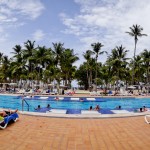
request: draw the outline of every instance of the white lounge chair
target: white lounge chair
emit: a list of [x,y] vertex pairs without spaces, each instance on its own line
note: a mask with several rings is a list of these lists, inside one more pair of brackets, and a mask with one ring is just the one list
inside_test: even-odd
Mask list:
[[18,91],[17,94],[24,94],[25,93],[25,89],[22,89]]
[[95,91],[91,92],[90,91],[90,96],[97,96],[97,92]]
[[[150,115],[145,115],[145,122],[149,124],[150,124]],[[149,118],[149,119],[148,120],[148,118]]]

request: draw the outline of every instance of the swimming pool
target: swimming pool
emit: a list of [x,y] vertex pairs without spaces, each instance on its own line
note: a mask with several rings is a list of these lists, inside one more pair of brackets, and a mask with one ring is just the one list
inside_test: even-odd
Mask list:
[[[83,97],[83,102],[79,101],[80,98],[65,97],[61,97],[59,101],[57,101],[56,102],[55,97],[48,97],[34,96],[33,98],[29,97],[25,97],[25,99],[29,105],[29,111],[34,112],[38,105],[39,105],[43,108],[44,108],[49,104],[50,104],[52,109],[56,109],[77,110],[88,110],[90,106],[93,106],[93,108],[98,104],[103,110],[114,109],[117,107],[115,106],[121,105],[122,109],[128,110],[132,109],[136,109],[145,106],[149,108],[150,108],[150,98],[108,98],[104,98],[98,97],[94,98],[88,97],[90,98]],[[18,96],[7,96],[1,95],[0,98],[0,108],[10,109],[14,109],[19,108],[17,109],[22,110],[22,97]],[[28,108],[26,104],[25,106],[24,109],[26,112]]]

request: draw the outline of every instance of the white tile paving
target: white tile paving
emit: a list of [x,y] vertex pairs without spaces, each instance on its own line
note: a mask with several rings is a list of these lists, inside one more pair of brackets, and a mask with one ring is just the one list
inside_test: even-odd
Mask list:
[[121,114],[130,113],[132,113],[126,110],[110,110],[116,114]]
[[52,109],[48,112],[46,113],[53,113],[66,114],[66,110],[60,109]]
[[101,114],[97,111],[91,110],[92,111],[88,110],[83,110],[82,109],[81,114]]

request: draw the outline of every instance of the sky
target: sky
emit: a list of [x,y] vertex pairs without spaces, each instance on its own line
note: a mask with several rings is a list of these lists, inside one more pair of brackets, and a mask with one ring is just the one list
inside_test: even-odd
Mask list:
[[[75,65],[79,66],[84,60],[82,55],[87,50],[92,49],[91,44],[94,43],[99,42],[103,44],[102,50],[107,51],[110,55],[111,50],[117,46],[123,45],[129,52],[128,57],[133,57],[134,43],[134,38],[129,36],[125,31],[130,31],[129,29],[133,24],[137,24],[143,27],[143,32],[149,36],[139,38],[137,46],[137,55],[145,49],[149,50],[150,44],[150,5],[149,0],[23,0],[0,0],[0,52],[7,56],[11,57],[13,51],[13,47],[18,44],[22,46],[27,40],[36,41],[36,45],[44,46],[48,47],[52,47],[52,42],[59,42],[64,43],[64,47],[67,48],[74,49],[74,53],[78,55],[80,59]],[[102,55],[98,57],[98,61],[104,62],[108,56]]]

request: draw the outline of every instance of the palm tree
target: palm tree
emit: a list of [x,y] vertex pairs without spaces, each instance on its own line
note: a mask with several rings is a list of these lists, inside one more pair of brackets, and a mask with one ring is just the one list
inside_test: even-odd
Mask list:
[[74,74],[76,73],[74,73],[76,69],[76,65],[75,67],[74,64],[79,58],[78,58],[77,54],[74,54],[74,50],[72,49],[65,49],[62,54],[60,61],[62,73],[64,74],[65,83],[65,87],[67,85],[71,86],[71,82],[74,77]]
[[28,41],[24,43],[25,49],[23,51],[23,56],[27,63],[27,65],[29,73],[33,72],[33,67],[34,69],[33,64],[33,59],[32,61],[33,57],[33,54],[36,48],[35,47],[35,41],[31,42],[33,41],[28,40]]
[[97,64],[98,56],[103,54],[105,52],[106,54],[106,51],[101,51],[101,48],[105,45],[100,44],[102,43],[96,42],[98,43],[94,43],[90,45],[93,47],[93,50],[96,55],[95,57],[96,65],[96,71],[95,78],[96,90],[97,92]]
[[60,61],[62,52],[64,51],[64,47],[62,46],[65,44],[58,42],[60,43],[52,43],[53,45],[53,51],[55,59],[55,62],[56,66],[60,65]]
[[[4,83],[5,82],[7,81],[7,77],[11,77],[10,76],[10,59],[9,61],[8,56],[3,56],[2,66],[1,70],[4,78],[3,79]],[[11,78],[9,78],[9,79],[10,79]]]
[[[135,44],[134,53],[134,60],[135,62],[136,49],[138,38],[138,37],[147,36],[147,34],[144,34],[140,33],[144,30],[143,29],[140,25],[135,24],[137,25],[132,25],[134,26],[130,27],[130,32],[125,32],[127,33],[131,36],[134,37]],[[132,84],[134,84],[134,73],[135,63],[133,63],[133,67],[132,80]]]
[[[3,53],[0,52],[0,65],[2,65]],[[0,67],[1,67],[1,66]]]
[[117,45],[116,48],[112,50],[111,55],[109,55],[107,59],[107,63],[110,67],[111,65],[112,74],[112,76],[116,82],[117,79],[117,85],[119,80],[123,80],[124,78],[127,62],[127,59],[129,58],[126,58],[128,50],[124,50],[126,49],[121,45],[121,46],[118,47]]
[[[131,69],[133,66],[134,63],[134,78],[135,83],[139,84],[140,81],[141,83],[143,79],[144,69],[142,57],[141,55],[137,55],[136,57],[135,55],[135,60],[131,59],[130,64],[131,68],[130,66]],[[132,71],[131,74],[132,76]]]
[[95,53],[90,50],[87,50],[86,53],[83,53],[83,56],[86,60],[86,67],[87,75],[88,85],[88,89],[92,81],[90,79],[90,66],[91,56]]
[[22,48],[20,45],[16,45],[13,49],[15,51],[10,53],[14,54],[12,58],[11,57],[11,62],[10,66],[12,77],[19,81],[20,80],[20,76],[24,73],[25,70],[26,72],[25,64],[25,60],[23,59]]

